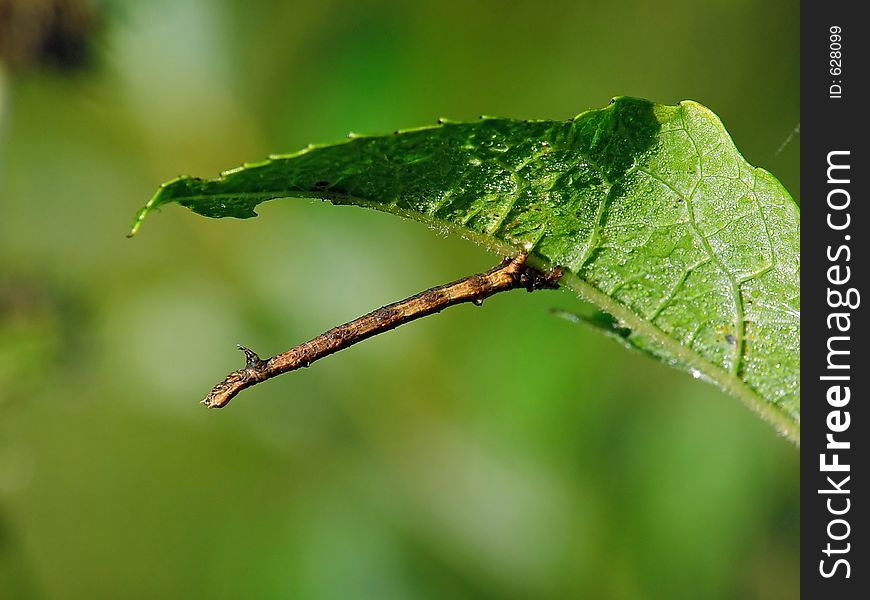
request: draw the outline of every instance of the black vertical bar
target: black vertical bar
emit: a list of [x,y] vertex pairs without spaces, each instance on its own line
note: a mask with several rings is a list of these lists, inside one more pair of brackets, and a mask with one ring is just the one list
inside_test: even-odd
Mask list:
[[802,322],[801,590],[805,598],[867,598],[870,575],[870,537],[866,527],[868,476],[866,468],[869,436],[867,403],[870,368],[864,350],[869,342],[864,302],[870,302],[868,279],[870,224],[867,153],[870,106],[866,88],[869,27],[857,13],[867,5],[859,2],[813,0],[801,2],[801,191],[802,300],[804,315]]

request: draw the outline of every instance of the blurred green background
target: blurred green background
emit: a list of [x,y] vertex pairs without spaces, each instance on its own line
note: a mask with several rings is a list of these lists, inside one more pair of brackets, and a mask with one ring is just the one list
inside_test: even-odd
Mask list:
[[242,365],[237,341],[271,355],[380,305],[493,265],[497,258],[470,244],[384,214],[302,200],[263,204],[258,220],[208,220],[176,207],[151,217],[135,240],[124,239],[133,214],[161,182],[183,173],[210,177],[225,168],[357,132],[372,133],[480,115],[564,119],[624,94],[670,103],[692,98],[717,111],[749,162],[768,168],[798,197],[798,136],[780,148],[799,121],[797,1],[557,2],[282,2],[270,0],[116,0],[95,5],[81,30],[92,50],[76,65],[16,57],[6,12],[6,65],[0,64],[0,598],[794,598],[798,597],[798,451],[732,397],[549,314],[549,308],[582,309],[569,292],[503,294],[479,309],[465,305],[366,342],[314,366],[247,391],[225,411],[207,411],[197,402],[226,372]]

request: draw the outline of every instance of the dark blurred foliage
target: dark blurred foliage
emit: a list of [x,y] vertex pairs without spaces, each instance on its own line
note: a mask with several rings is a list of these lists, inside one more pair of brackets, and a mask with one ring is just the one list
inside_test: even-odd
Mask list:
[[50,68],[62,71],[77,70],[87,67],[91,63],[93,42],[98,30],[98,16],[95,6],[87,0],[0,0],[0,60],[14,69],[22,71]]
[[153,216],[133,241],[124,237],[133,215],[161,182],[183,173],[208,176],[233,165],[359,132],[381,132],[484,113],[522,118],[567,118],[623,94],[671,103],[690,97],[717,111],[749,162],[772,170],[798,198],[799,135],[777,152],[798,122],[798,3],[794,1],[550,2],[393,2],[186,0],[84,2],[0,0],[0,481],[0,597],[97,598],[792,598],[798,596],[798,451],[735,400],[688,376],[626,350],[597,332],[554,317],[549,310],[589,311],[567,292],[507,293],[478,308],[462,306],[379,337],[301,371],[247,391],[226,410],[208,412],[196,402],[226,372],[241,365],[237,341],[270,355],[382,304],[493,265],[497,258],[468,243],[386,215],[300,200],[263,205],[258,219],[212,221],[174,207]]

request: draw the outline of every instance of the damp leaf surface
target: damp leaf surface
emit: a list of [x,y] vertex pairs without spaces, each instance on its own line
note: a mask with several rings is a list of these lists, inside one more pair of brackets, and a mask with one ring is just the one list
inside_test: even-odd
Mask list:
[[670,107],[623,96],[602,109],[588,111],[568,121],[526,121],[485,117],[472,122],[450,122],[378,136],[355,136],[341,143],[309,146],[301,151],[226,171],[215,179],[182,177],[164,184],[135,218],[133,234],[149,212],[173,201],[207,217],[253,218],[258,203],[279,198],[312,198],[384,211],[475,241],[500,254],[529,253],[529,263],[542,269],[560,265],[566,270],[560,283],[608,314],[622,341],[720,387],[743,401],[791,439],[799,443],[800,417],[799,362],[799,207],[772,174],[745,162],[715,113],[692,101]]

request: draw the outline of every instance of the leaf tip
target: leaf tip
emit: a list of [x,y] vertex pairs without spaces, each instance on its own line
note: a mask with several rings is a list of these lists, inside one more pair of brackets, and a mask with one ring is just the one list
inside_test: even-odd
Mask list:
[[136,214],[133,222],[131,227],[129,231],[126,235],[127,239],[132,238],[136,235],[138,231],[141,226],[142,222],[150,209],[151,201],[146,206],[141,208]]

